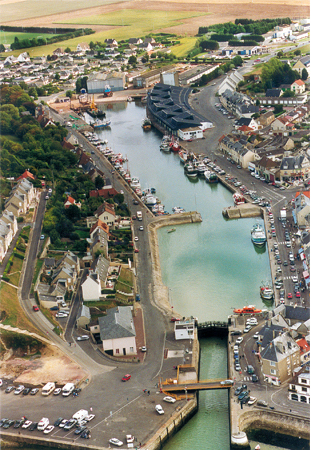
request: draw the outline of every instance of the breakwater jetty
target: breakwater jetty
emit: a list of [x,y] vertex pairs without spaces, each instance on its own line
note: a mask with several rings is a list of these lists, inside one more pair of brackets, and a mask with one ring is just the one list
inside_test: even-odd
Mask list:
[[245,204],[238,205],[234,207],[230,206],[226,208],[223,209],[222,213],[225,218],[232,219],[246,218],[255,217],[263,217],[263,215],[262,208],[252,204],[247,203],[243,203]]

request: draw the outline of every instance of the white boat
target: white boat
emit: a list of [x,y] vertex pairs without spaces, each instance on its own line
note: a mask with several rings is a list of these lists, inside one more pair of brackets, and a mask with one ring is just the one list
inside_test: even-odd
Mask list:
[[161,151],[168,153],[172,150],[171,149],[168,143],[161,143],[160,148]]
[[259,246],[264,246],[266,242],[267,241],[265,232],[262,226],[258,224],[254,226],[251,231],[251,239],[254,245]]
[[263,300],[272,300],[274,296],[274,293],[272,287],[267,283],[260,285],[260,296],[261,296]]
[[153,206],[157,204],[157,198],[155,197],[151,194],[147,194],[142,198],[143,202],[147,205],[145,206]]
[[197,177],[198,175],[198,171],[196,167],[192,164],[190,163],[186,163],[184,167],[185,173],[188,177]]
[[233,195],[233,199],[235,204],[238,205],[243,204],[245,203],[245,199],[243,195],[237,192],[236,191]]
[[183,163],[181,164],[185,164],[188,158],[188,152],[184,150],[180,150],[178,153],[180,160]]
[[176,214],[185,212],[185,209],[184,209],[180,207],[176,206],[172,208],[173,213],[174,213]]
[[206,170],[206,166],[202,161],[200,162],[196,165],[196,168],[199,176],[204,176],[204,174]]
[[138,177],[132,177],[131,182],[130,184],[133,189],[137,188],[141,188],[140,181]]

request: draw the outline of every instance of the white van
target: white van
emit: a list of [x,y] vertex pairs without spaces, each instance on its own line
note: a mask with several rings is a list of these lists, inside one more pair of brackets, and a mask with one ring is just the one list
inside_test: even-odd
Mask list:
[[80,409],[82,410],[77,411],[72,417],[74,419],[78,421],[81,421],[85,419],[88,415],[88,411],[86,410]]
[[40,431],[44,431],[49,424],[49,419],[44,417],[43,417],[38,424],[37,429]]
[[66,397],[67,396],[68,396],[72,393],[75,388],[75,385],[72,383],[67,383],[62,389],[62,395]]
[[142,221],[142,212],[141,211],[137,211],[136,215],[138,220],[141,221]]
[[42,389],[42,394],[43,396],[47,396],[51,394],[54,390],[56,386],[54,382],[50,382],[46,384]]

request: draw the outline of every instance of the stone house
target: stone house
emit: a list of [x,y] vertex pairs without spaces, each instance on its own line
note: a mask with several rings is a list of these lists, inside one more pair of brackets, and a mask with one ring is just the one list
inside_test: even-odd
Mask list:
[[85,305],[82,305],[79,309],[77,315],[76,322],[77,328],[88,328],[91,318],[90,308]]
[[291,84],[291,88],[290,86],[291,91],[295,92],[296,95],[299,95],[304,93],[305,91],[305,82],[300,79],[297,80]]
[[121,306],[114,308],[107,309],[107,316],[99,317],[98,321],[100,329],[100,338],[102,342],[104,352],[108,354],[116,357],[129,356],[133,356],[137,354],[136,339],[136,333],[132,314],[132,310],[130,306]]
[[301,373],[292,380],[289,384],[289,389],[288,387],[289,392],[288,397],[289,399],[294,401],[303,403],[310,404],[310,373],[308,372],[305,372]]
[[310,222],[310,191],[305,191],[301,192],[296,192],[295,196],[294,205],[294,210],[297,223],[298,227],[308,227]]

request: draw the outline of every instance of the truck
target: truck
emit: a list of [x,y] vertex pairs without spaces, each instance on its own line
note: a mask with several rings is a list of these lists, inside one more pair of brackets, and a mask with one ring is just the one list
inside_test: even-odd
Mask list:
[[72,383],[67,383],[62,389],[62,395],[66,397],[67,396],[68,396],[72,393],[75,388],[75,385]]
[[48,382],[42,389],[42,394],[43,396],[47,396],[51,394],[55,389],[56,386],[54,382]]
[[282,222],[286,222],[286,209],[284,208],[280,210],[280,221]]
[[49,419],[44,417],[39,421],[39,422],[37,426],[37,429],[40,431],[44,431],[49,424]]
[[136,215],[138,220],[141,221],[142,221],[142,212],[141,211],[137,211]]
[[78,411],[72,416],[72,419],[74,419],[78,421],[82,421],[83,420],[89,415],[87,410],[82,409]]

